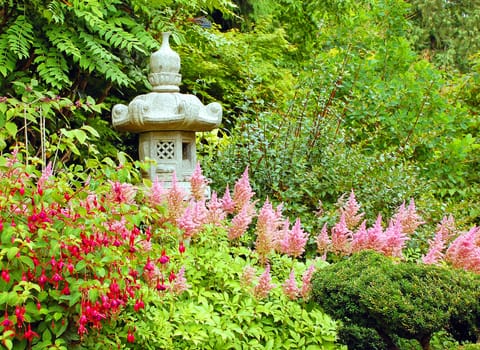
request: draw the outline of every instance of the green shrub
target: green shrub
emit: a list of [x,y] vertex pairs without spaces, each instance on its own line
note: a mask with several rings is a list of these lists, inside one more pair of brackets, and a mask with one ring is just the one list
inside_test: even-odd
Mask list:
[[424,349],[428,348],[432,335],[441,330],[450,330],[455,337],[454,329],[458,326],[457,318],[462,320],[462,325],[478,335],[479,320],[480,280],[477,275],[444,267],[398,262],[371,251],[363,251],[335,264],[325,268],[315,274],[312,282],[314,299],[333,317],[348,324],[374,329],[391,349],[396,348],[394,337],[418,340]]

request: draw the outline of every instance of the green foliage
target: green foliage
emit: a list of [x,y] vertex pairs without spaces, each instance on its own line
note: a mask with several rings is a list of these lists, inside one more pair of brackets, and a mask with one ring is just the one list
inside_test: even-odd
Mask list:
[[[420,265],[413,263],[396,262],[377,253],[364,251],[334,265],[327,267],[316,273],[312,281],[314,299],[330,314],[348,325],[355,325],[376,330],[390,349],[394,346],[394,335],[404,338],[418,340],[423,348],[427,348],[433,334],[442,330],[449,330],[454,337],[459,330],[466,329],[478,335],[479,319],[479,279],[476,275],[443,267]],[[463,322],[457,322],[456,318],[461,318]],[[465,340],[460,336],[457,340]]]

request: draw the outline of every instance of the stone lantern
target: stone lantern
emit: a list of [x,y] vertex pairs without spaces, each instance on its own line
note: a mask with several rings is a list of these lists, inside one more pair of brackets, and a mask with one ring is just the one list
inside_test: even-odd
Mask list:
[[195,131],[209,131],[219,126],[222,119],[222,106],[216,102],[205,105],[194,95],[180,93],[179,86],[181,82],[179,55],[170,48],[169,41],[170,33],[164,33],[161,48],[152,54],[150,60],[150,72],[148,79],[152,86],[152,92],[135,97],[128,105],[118,104],[113,107],[112,114],[113,125],[117,130],[140,133],[139,146],[139,156],[142,161],[148,158],[155,160],[157,165],[151,167],[146,176],[153,181],[157,179],[164,182],[167,188],[171,185],[172,176],[174,172],[180,185],[188,190],[190,178],[196,166],[196,144]]

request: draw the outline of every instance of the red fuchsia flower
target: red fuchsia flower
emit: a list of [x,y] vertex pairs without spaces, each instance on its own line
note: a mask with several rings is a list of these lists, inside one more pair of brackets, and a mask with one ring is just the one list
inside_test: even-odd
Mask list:
[[300,219],[297,219],[291,230],[287,230],[283,238],[279,243],[280,251],[291,256],[294,258],[301,256],[303,253],[308,239],[308,235],[301,227]]
[[317,252],[321,255],[324,260],[326,259],[326,255],[330,247],[331,243],[331,241],[328,234],[328,227],[326,223],[325,223],[322,228],[321,232],[318,235],[315,240],[317,245]]
[[17,326],[19,327],[24,323],[25,319],[26,307],[24,306],[17,306],[15,309],[14,313],[17,319]]
[[246,231],[248,227],[252,221],[254,215],[253,213],[254,211],[246,204],[233,218],[231,221],[231,225],[228,229],[228,239],[233,240],[240,238]]
[[229,188],[228,184],[227,184],[224,195],[221,200],[222,205],[225,212],[225,213],[229,214],[233,214],[235,210],[235,204],[232,198],[231,197]]
[[308,299],[310,295],[312,287],[311,286],[311,281],[313,274],[315,271],[315,265],[313,264],[308,267],[308,268],[304,273],[302,276],[302,286],[300,292],[300,294],[304,300]]
[[44,285],[48,282],[48,278],[45,273],[45,269],[42,269],[42,272],[39,278],[38,279],[38,283],[42,289],[44,289]]
[[159,263],[163,265],[167,264],[170,260],[170,257],[166,255],[166,253],[165,249],[163,249],[161,255],[161,256],[158,260]]
[[365,213],[359,213],[360,206],[356,200],[355,195],[352,188],[349,198],[345,204],[340,209],[340,213],[345,215],[345,221],[348,228],[352,230],[359,224],[363,217]]
[[5,309],[4,318],[0,324],[1,325],[4,327],[4,331],[7,330],[11,329],[13,327],[13,323],[9,318],[7,311]]
[[167,288],[166,284],[165,286],[163,279],[162,281],[158,281],[156,287],[157,290],[160,291],[165,291]]
[[185,277],[185,268],[183,265],[182,267],[178,272],[173,281],[170,281],[171,283],[169,287],[170,291],[175,295],[179,295],[191,287],[187,284],[187,281]]
[[32,341],[34,337],[39,337],[39,334],[31,330],[31,326],[32,325],[28,324],[27,329],[24,333],[23,337],[29,342],[31,342]]
[[191,194],[194,200],[199,201],[201,201],[205,199],[205,195],[206,189],[208,185],[208,180],[203,176],[201,168],[199,163],[197,162],[195,169],[190,179],[191,189]]
[[127,342],[129,343],[133,343],[135,342],[135,338],[134,334],[130,329],[127,334]]
[[295,274],[293,269],[292,268],[289,277],[282,286],[283,290],[285,294],[289,299],[293,300],[297,299],[298,295],[300,291],[298,287],[297,288],[297,283],[295,279]]
[[257,284],[254,289],[254,296],[258,299],[262,299],[268,297],[268,295],[271,289],[272,289],[276,286],[275,285],[271,283],[270,266],[268,263],[265,270],[259,278],[259,280]]
[[336,253],[339,253],[347,256],[350,252],[350,244],[352,233],[348,228],[346,224],[345,218],[345,214],[342,214],[338,223],[331,229],[331,233],[332,251]]
[[177,277],[175,273],[173,272],[175,271],[171,271],[169,275],[169,282],[172,283],[176,278]]
[[1,274],[1,278],[7,283],[11,282],[10,281],[10,275],[8,270],[2,270]]
[[233,192],[233,200],[235,207],[235,211],[238,213],[244,206],[248,204],[255,193],[253,192],[249,181],[248,170],[248,166],[247,166],[242,176],[235,184]]
[[142,301],[144,300],[138,300],[134,305],[134,309],[137,313],[141,308],[142,310],[145,306],[144,302]]
[[3,231],[4,225],[2,220],[0,218],[0,231]]
[[136,187],[134,185],[127,183],[121,183],[117,181],[114,182],[109,180],[111,187],[111,192],[108,192],[107,197],[108,200],[116,203],[135,204],[135,198],[137,191]]
[[182,240],[179,244],[178,250],[180,254],[181,254],[185,253],[186,249],[183,241]]

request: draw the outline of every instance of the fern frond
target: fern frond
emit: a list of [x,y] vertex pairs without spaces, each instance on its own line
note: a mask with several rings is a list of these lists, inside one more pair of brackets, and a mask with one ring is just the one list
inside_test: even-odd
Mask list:
[[107,79],[120,86],[126,86],[132,84],[133,81],[119,68],[120,59],[111,53],[100,44],[97,41],[98,39],[91,35],[85,32],[81,32],[79,36],[84,45],[84,51],[82,57],[78,62],[81,68],[91,72],[95,71],[104,75]]
[[6,32],[8,38],[9,46],[10,50],[20,59],[24,59],[29,57],[29,52],[33,42],[34,38],[33,31],[33,27],[29,21],[27,20],[25,16],[21,15],[16,18],[16,20],[9,27]]
[[38,64],[37,71],[41,79],[54,88],[59,90],[72,84],[68,75],[68,64],[64,56],[54,48],[47,50],[44,48],[38,48],[34,51],[36,56],[34,63]]
[[9,44],[8,35],[4,32],[0,37],[0,73],[3,77],[7,77],[8,74],[14,71],[16,64],[17,60],[15,56],[9,49]]
[[81,58],[81,52],[77,45],[74,41],[78,41],[78,37],[76,33],[70,30],[68,31],[62,30],[55,26],[51,26],[46,28],[45,32],[49,40],[59,51],[64,53],[69,56],[79,59]]
[[57,0],[52,0],[47,6],[47,11],[48,17],[50,17],[55,23],[59,24],[63,24],[65,19],[65,15],[63,9],[64,5]]

